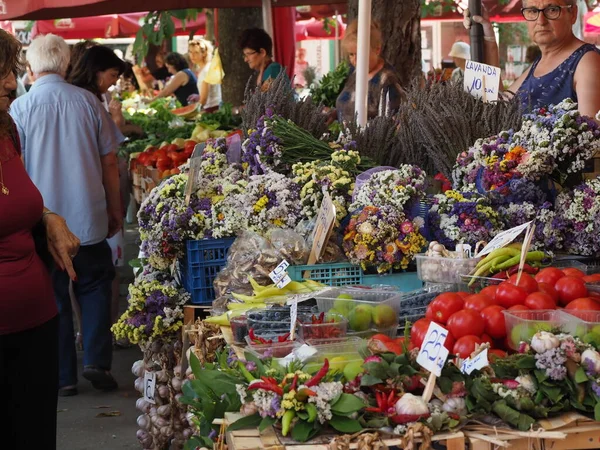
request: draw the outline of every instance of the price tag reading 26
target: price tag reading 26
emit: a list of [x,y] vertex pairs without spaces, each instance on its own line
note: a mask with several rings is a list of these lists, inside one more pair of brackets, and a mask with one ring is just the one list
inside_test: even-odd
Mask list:
[[435,323],[431,322],[422,344],[420,351],[417,358],[417,362],[424,368],[439,377],[441,375],[441,371],[445,363],[449,353],[448,349],[444,345],[448,334],[447,330]]

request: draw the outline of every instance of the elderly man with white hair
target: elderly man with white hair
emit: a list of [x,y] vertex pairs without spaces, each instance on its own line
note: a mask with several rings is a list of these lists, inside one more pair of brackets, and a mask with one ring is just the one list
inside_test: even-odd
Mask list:
[[[70,56],[69,47],[62,38],[49,34],[36,38],[29,47],[26,58],[37,80],[28,94],[14,101],[10,112],[17,126],[21,141],[24,164],[29,175],[42,194],[46,206],[65,218],[71,230],[81,240],[81,249],[72,261],[78,277],[72,285],[81,308],[84,351],[84,378],[90,380],[95,388],[107,391],[118,387],[110,372],[112,360],[111,318],[110,313],[111,283],[115,274],[109,245],[105,241],[120,230],[122,223],[116,150],[124,138],[97,97],[88,91],[69,84],[64,79]],[[55,269],[52,275],[60,322],[59,349],[59,396],[77,395],[77,361],[68,274]]]

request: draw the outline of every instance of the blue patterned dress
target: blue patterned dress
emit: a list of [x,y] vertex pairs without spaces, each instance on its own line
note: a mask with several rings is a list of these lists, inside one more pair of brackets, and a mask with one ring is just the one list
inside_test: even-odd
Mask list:
[[577,66],[582,58],[587,52],[592,51],[600,52],[594,45],[585,43],[576,50],[564,61],[555,69],[551,72],[538,78],[533,75],[539,62],[539,59],[534,62],[526,78],[517,92],[521,99],[522,104],[525,111],[530,111],[543,106],[556,105],[566,98],[570,98],[577,102],[577,95],[574,88],[574,76]]

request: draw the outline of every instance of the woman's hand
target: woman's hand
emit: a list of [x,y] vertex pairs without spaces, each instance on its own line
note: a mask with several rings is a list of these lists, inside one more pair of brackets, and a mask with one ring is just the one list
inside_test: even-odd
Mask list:
[[489,19],[489,15],[487,9],[484,7],[482,7],[482,15],[477,15],[471,16],[469,9],[467,7],[463,12],[463,24],[466,29],[469,30],[471,26],[472,22],[482,25],[484,33],[484,40],[491,42],[496,42],[495,34],[492,25]]
[[77,277],[73,265],[73,258],[77,255],[81,241],[68,229],[66,222],[61,216],[54,214],[47,214],[43,219],[46,230],[48,248],[55,262],[62,270],[66,270],[71,280],[76,281]]

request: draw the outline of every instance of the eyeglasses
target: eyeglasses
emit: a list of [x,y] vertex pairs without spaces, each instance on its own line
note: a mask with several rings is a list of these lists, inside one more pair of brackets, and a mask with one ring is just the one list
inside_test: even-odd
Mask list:
[[552,5],[542,9],[531,7],[521,9],[521,13],[525,20],[530,21],[536,21],[538,18],[541,11],[544,15],[547,20],[555,20],[559,18],[563,9],[568,9],[572,8],[572,5],[560,6]]
[[253,52],[244,52],[243,55],[243,59],[247,59],[248,58],[254,54],[259,53],[255,51],[251,51]]

